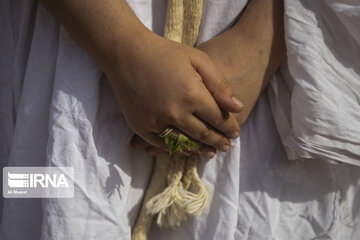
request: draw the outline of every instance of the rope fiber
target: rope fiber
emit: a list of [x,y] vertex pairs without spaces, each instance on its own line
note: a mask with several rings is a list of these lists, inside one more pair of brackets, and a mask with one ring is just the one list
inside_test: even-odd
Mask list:
[[[176,228],[190,216],[196,216],[201,214],[207,207],[210,201],[210,191],[202,182],[198,174],[197,167],[199,159],[198,154],[189,156],[173,155],[171,157],[166,153],[161,153],[156,155],[156,160],[151,180],[146,191],[138,217],[133,229],[132,240],[146,240],[148,232],[155,216],[156,222],[160,227],[167,227]],[[171,40],[191,46],[195,45],[198,36],[203,8],[203,0],[168,0],[166,23],[164,31],[164,37]]]

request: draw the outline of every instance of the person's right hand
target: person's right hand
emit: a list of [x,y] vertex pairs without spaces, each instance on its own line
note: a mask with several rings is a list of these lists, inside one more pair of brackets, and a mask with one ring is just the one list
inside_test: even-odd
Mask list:
[[212,95],[204,84],[211,83],[219,92],[223,91],[222,87],[228,87],[216,70],[216,68],[208,56],[199,50],[159,37],[152,33],[147,33],[147,38],[133,49],[121,49],[120,57],[106,73],[114,90],[118,103],[129,126],[136,133],[152,145],[162,148],[166,148],[162,140],[157,135],[168,127],[176,128],[191,138],[222,151],[227,151],[230,147],[230,142],[228,138],[235,138],[239,136],[239,127],[234,117],[222,111]]
[[174,127],[196,140],[222,150],[228,149],[230,144],[228,137],[237,137],[239,133],[239,127],[234,118],[227,112],[239,112],[241,108],[232,97],[231,86],[217,72],[216,68],[207,55],[197,50],[162,38],[149,31],[139,20],[132,11],[125,0],[109,0],[105,2],[94,0],[64,0],[60,1],[50,0],[41,0],[42,4],[64,25],[67,30],[94,59],[106,74],[113,88],[119,105],[130,128],[148,142],[158,147],[165,147],[163,141],[156,135],[169,127]]

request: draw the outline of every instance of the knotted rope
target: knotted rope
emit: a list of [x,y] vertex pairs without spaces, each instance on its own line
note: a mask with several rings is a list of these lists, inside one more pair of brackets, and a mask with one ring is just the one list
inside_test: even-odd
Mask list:
[[[146,240],[147,233],[152,223],[154,216],[156,216],[156,222],[160,227],[167,226],[174,228],[180,225],[182,221],[186,220],[188,216],[195,216],[200,214],[205,210],[209,203],[210,199],[210,193],[207,187],[203,185],[197,171],[199,156],[194,154],[188,157],[177,155],[170,156],[166,153],[156,154],[156,161],[151,181],[147,189],[139,215],[133,229],[132,240]],[[166,23],[164,33],[165,38],[188,45],[194,46],[198,36],[203,7],[203,0],[168,0]]]

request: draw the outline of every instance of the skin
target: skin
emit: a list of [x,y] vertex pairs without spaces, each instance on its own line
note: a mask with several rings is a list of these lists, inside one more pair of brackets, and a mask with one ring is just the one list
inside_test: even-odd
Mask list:
[[[244,124],[249,116],[260,95],[277,69],[284,60],[286,56],[286,50],[284,34],[283,11],[283,0],[251,0],[238,22],[228,31],[198,46],[197,48],[208,54],[222,74],[230,83],[234,94],[244,105],[243,110],[235,115],[239,125]],[[144,149],[149,155],[153,155],[161,151],[137,136],[132,139],[132,144],[135,148]],[[207,157],[213,157],[215,152],[214,149],[208,146],[201,145],[203,155]]]
[[215,64],[232,86],[233,93],[244,105],[243,110],[239,113],[235,114],[240,125],[245,123],[259,97],[269,82],[271,78],[286,57],[286,49],[284,33],[283,8],[283,0],[251,0],[248,5],[245,11],[234,27],[228,31],[198,46],[198,49],[200,49],[209,55]]
[[64,0],[60,1],[52,0],[40,0],[42,4],[62,23],[67,30],[87,51],[94,59],[102,69],[109,80],[115,94],[119,106],[129,127],[140,137],[150,144],[160,149],[167,149],[162,139],[156,136],[169,126],[173,127],[205,145],[226,152],[230,147],[229,138],[235,138],[239,136],[239,127],[234,116],[228,112],[239,113],[242,107],[232,97],[232,90],[229,83],[220,72],[209,57],[202,51],[170,41],[158,36],[147,29],[134,14],[124,0],[108,0],[104,1],[92,0]]

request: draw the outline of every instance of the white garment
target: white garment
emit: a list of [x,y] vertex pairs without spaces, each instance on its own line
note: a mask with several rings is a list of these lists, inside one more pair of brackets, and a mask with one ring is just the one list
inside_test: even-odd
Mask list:
[[[130,239],[131,225],[134,221],[151,172],[152,160],[142,152],[131,149],[129,143],[133,133],[129,130],[118,108],[110,87],[101,72],[84,50],[71,41],[64,30],[44,8],[37,3],[9,0],[2,0],[0,4],[0,28],[3,32],[0,41],[0,116],[0,161],[2,166],[73,166],[75,171],[75,197],[71,199],[3,199],[0,239],[10,240],[107,239]],[[153,225],[148,239],[191,239],[206,240],[255,239],[297,240],[312,239],[357,239],[359,211],[359,169],[347,164],[334,165],[318,160],[298,162],[288,160],[271,112],[268,97],[266,92],[259,101],[247,123],[242,127],[240,139],[232,141],[232,149],[226,153],[220,153],[200,167],[203,180],[213,191],[213,198],[209,210],[198,218],[189,220],[176,230],[160,230]],[[246,0],[233,0],[229,1],[207,0],[199,40],[201,42],[211,38],[228,28],[234,23],[246,4]],[[142,22],[156,33],[161,34],[164,23],[166,1],[133,0],[128,2]],[[290,94],[278,80],[274,80],[270,91],[275,117],[278,123],[278,105],[291,107],[288,102],[276,102],[273,92]],[[297,1],[288,0],[286,4],[286,25],[293,18],[292,6],[297,7]],[[352,18],[344,17],[347,26],[357,28]],[[298,62],[289,59],[289,63],[296,69]],[[292,30],[287,28],[287,44]],[[279,127],[280,135],[287,130]],[[307,24],[299,20],[298,25]],[[310,15],[314,10],[308,9]]]
[[273,90],[272,103],[278,128],[290,159],[307,158],[317,158],[360,165],[360,25],[360,1],[302,1],[288,1],[285,5],[285,19],[287,32],[286,37],[288,64],[276,75],[276,79],[271,83]]

